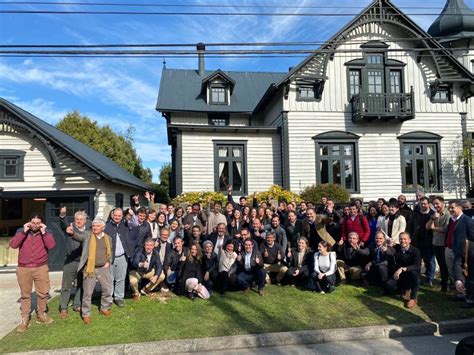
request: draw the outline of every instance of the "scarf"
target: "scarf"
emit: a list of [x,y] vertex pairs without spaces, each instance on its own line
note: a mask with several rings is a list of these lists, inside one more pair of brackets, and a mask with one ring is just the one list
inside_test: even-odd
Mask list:
[[[96,256],[96,252],[97,242],[96,237],[92,232],[90,238],[89,251],[89,255],[86,268],[86,277],[93,277],[94,275]],[[102,238],[105,238],[106,250],[107,260],[110,260],[111,254],[111,247],[110,243],[109,238],[108,239],[104,233]]]

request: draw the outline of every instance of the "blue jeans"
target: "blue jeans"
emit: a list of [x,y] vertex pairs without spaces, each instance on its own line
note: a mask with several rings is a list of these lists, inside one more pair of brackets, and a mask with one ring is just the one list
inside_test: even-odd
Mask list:
[[426,277],[431,281],[433,281],[435,274],[435,270],[436,266],[435,257],[433,246],[429,246],[431,247],[423,247],[419,248],[423,262],[425,266],[426,271],[425,272]]
[[123,300],[125,295],[125,282],[127,275],[127,270],[128,264],[126,255],[123,255],[115,258],[111,267],[111,271],[113,290],[114,300]]
[[259,290],[263,289],[265,284],[265,280],[266,274],[265,270],[262,268],[258,268],[247,271],[243,271],[237,275],[236,284],[240,287],[245,289],[250,288],[253,282],[256,281]]

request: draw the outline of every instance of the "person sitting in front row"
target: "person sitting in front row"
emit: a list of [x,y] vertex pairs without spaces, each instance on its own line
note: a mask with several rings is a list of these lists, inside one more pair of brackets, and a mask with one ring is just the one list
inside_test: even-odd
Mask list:
[[366,279],[368,283],[384,285],[389,279],[395,263],[394,255],[395,251],[394,249],[386,245],[387,239],[383,231],[377,231],[375,234],[375,243],[369,246],[369,253],[370,262],[365,267],[366,275]]
[[359,280],[362,276],[364,261],[368,254],[368,249],[362,249],[360,246],[359,235],[355,232],[349,232],[347,242],[342,239],[338,242],[338,253],[337,268],[341,283],[346,281],[346,272],[352,280]]
[[299,237],[297,241],[297,248],[290,249],[287,254],[288,265],[289,265],[286,275],[289,284],[295,284],[301,286],[305,286],[308,280],[308,277],[311,269],[313,253],[309,247],[307,238],[303,237]]
[[415,307],[417,304],[417,294],[420,282],[421,262],[421,255],[419,250],[411,245],[411,238],[409,233],[403,232],[399,236],[400,244],[395,246],[395,266],[396,270],[392,278],[387,283],[387,291],[394,291],[398,289],[402,291],[402,296],[405,301],[407,301],[405,306],[410,309]]
[[280,284],[284,277],[288,268],[283,264],[284,254],[284,250],[280,244],[275,241],[276,237],[274,231],[270,231],[266,233],[266,241],[260,245],[260,252],[263,258],[264,268],[267,274],[266,279],[267,283],[271,283],[271,274],[276,272],[276,280],[277,284]]
[[266,273],[263,267],[264,266],[263,259],[259,251],[254,248],[254,244],[252,240],[248,239],[244,241],[244,251],[237,256],[238,272],[236,280],[236,285],[248,292],[253,282],[256,282],[258,286],[258,292],[260,296],[264,296],[265,277]]
[[201,262],[202,258],[202,252],[200,246],[194,243],[190,248],[189,254],[182,265],[176,284],[176,293],[182,295],[187,295],[193,302],[196,296],[205,299],[209,299],[210,295],[203,283],[203,278]]
[[158,284],[164,280],[164,275],[162,272],[162,266],[158,252],[154,249],[155,241],[151,238],[147,238],[144,243],[144,246],[136,251],[132,261],[132,269],[129,274],[130,286],[132,290],[134,301],[138,301],[140,294],[139,289],[140,281],[143,279],[149,280],[148,284],[142,288],[141,293],[146,295],[153,291],[157,286]]
[[336,278],[336,253],[331,251],[331,246],[325,241],[320,241],[318,245],[318,251],[314,255],[314,270],[311,276],[311,280],[313,287],[311,287],[314,291],[322,293],[329,293],[333,292],[335,288]]

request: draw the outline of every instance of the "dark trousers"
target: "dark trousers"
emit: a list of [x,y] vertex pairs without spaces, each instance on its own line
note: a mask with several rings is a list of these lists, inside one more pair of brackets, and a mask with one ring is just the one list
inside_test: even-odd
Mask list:
[[241,288],[245,289],[250,288],[254,280],[257,284],[259,290],[263,289],[265,284],[265,280],[266,274],[265,270],[262,268],[255,268],[257,269],[247,271],[243,271],[238,274],[236,280],[236,284]]
[[443,246],[433,246],[434,253],[435,257],[440,269],[441,283],[441,285],[447,287],[449,275],[445,257],[445,247]]
[[216,271],[214,271],[209,273],[209,277],[207,281],[205,280],[204,279],[203,284],[210,293],[216,287],[216,283],[218,283],[219,273]]
[[420,280],[420,274],[416,271],[408,271],[406,272],[402,272],[400,275],[398,282],[399,288],[402,290],[411,290],[411,299],[416,299],[417,297],[417,293],[419,288]]
[[74,294],[73,308],[76,309],[81,308],[82,288],[82,274],[77,272],[79,261],[66,261],[63,267],[62,284],[61,288],[60,305],[60,310],[67,310],[70,299],[73,292]]
[[384,264],[372,264],[367,274],[367,278],[369,282],[378,284],[379,283],[384,283],[388,281],[389,280],[390,270],[388,266]]
[[319,292],[323,291],[327,293],[331,292],[332,290],[331,286],[334,286],[336,282],[336,276],[335,274],[327,276],[326,276],[321,279],[318,278],[316,273],[313,273],[310,278],[309,284],[309,288],[313,290],[314,291]]
[[235,281],[235,274],[230,274],[226,271],[223,271],[219,273],[218,281],[220,294],[224,294],[229,288],[231,288]]
[[436,265],[433,246],[428,246],[430,247],[421,247],[419,248],[423,262],[425,266],[426,271],[425,272],[426,277],[431,281],[432,281],[435,275],[435,271]]
[[300,286],[306,286],[308,281],[308,274],[306,273],[302,273],[300,272],[297,276],[293,276],[293,273],[298,269],[295,267],[289,267],[286,273],[285,282],[289,283],[290,284],[294,284]]

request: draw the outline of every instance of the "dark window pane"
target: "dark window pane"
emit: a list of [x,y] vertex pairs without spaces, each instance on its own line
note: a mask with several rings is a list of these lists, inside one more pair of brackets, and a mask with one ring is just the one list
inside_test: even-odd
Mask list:
[[327,156],[329,153],[329,147],[326,145],[322,145],[324,146],[320,146],[320,155],[323,156]]
[[418,155],[424,155],[424,146],[422,145],[416,145],[415,148],[415,154]]
[[353,188],[353,167],[352,160],[345,160],[344,164],[345,184],[346,189],[352,190]]
[[332,161],[332,171],[333,179],[332,183],[341,185],[341,164],[339,160],[336,160]]
[[228,187],[229,183],[229,162],[219,162],[219,190],[222,191],[226,191]]
[[417,159],[416,162],[416,169],[417,183],[419,188],[424,188],[428,186],[425,186],[425,173],[424,160],[420,159]]
[[4,170],[6,178],[7,177],[13,177],[17,176],[17,166],[18,160],[15,158],[6,158],[3,160],[4,166]]
[[405,181],[407,188],[411,189],[414,187],[413,170],[412,159],[405,159],[404,161]]
[[240,162],[233,162],[233,169],[232,182],[233,190],[235,191],[239,191],[241,190],[243,186],[242,171],[242,163]]
[[329,183],[329,170],[328,161],[326,160],[322,160],[320,163],[320,169],[321,183],[324,184]]
[[300,98],[305,99],[315,99],[314,86],[308,85],[305,86],[299,86],[298,89],[298,93]]

